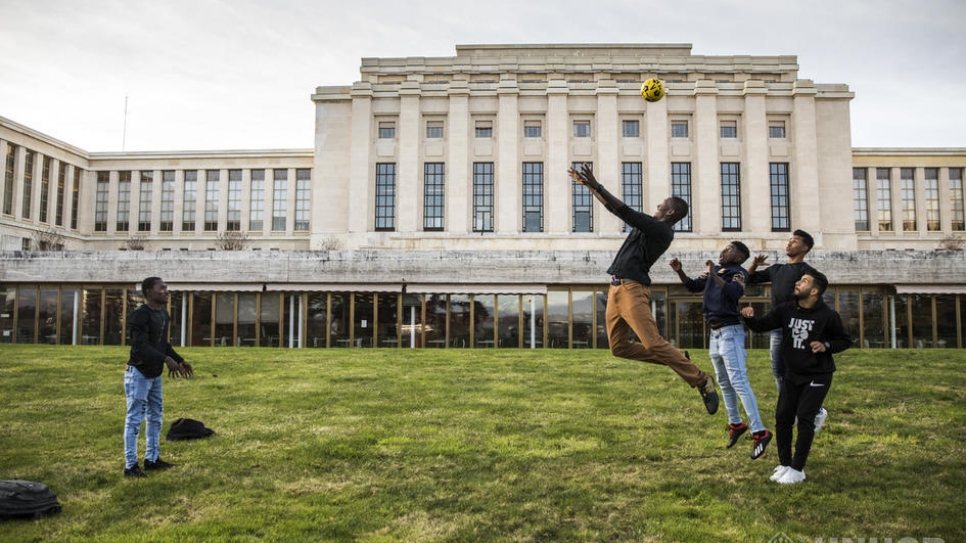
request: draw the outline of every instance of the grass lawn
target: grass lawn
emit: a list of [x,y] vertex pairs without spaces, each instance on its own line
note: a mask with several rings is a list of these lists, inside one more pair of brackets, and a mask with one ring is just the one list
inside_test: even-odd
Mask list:
[[[763,459],[750,461],[751,439],[727,450],[725,408],[708,417],[697,393],[665,367],[619,360],[605,351],[431,350],[293,350],[238,348],[180,349],[197,369],[192,382],[165,380],[165,431],[176,417],[196,418],[217,432],[210,440],[162,443],[162,457],[178,467],[138,480],[123,478],[124,347],[0,346],[0,478],[45,482],[58,496],[64,512],[41,520],[0,522],[0,542],[256,542],[358,541],[363,542],[548,542],[564,541],[665,542],[872,541],[966,541],[966,350],[854,350],[837,355],[838,371],[826,405],[831,415],[812,448],[806,483],[784,487],[767,480],[778,460],[773,442]],[[750,351],[748,366],[766,425],[772,428],[777,397],[766,350]],[[712,369],[706,353],[691,353],[703,370]]]

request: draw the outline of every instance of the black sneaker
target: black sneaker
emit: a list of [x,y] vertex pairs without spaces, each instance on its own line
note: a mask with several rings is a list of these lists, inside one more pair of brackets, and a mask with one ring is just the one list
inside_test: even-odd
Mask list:
[[756,459],[763,455],[768,444],[772,439],[773,435],[768,429],[762,431],[753,433],[753,449],[751,455],[751,459]]
[[736,444],[742,434],[743,435],[748,429],[748,425],[743,422],[737,425],[733,424],[729,424],[729,440],[727,444],[726,448],[732,448]]
[[717,412],[719,405],[719,397],[716,390],[714,380],[709,374],[704,384],[699,387],[699,391],[708,413],[713,415]]
[[134,464],[131,468],[124,468],[124,477],[144,478],[148,476],[143,472],[138,464]]
[[158,460],[152,461],[145,459],[145,470],[165,470],[175,466],[174,465],[166,462],[160,458],[156,459]]

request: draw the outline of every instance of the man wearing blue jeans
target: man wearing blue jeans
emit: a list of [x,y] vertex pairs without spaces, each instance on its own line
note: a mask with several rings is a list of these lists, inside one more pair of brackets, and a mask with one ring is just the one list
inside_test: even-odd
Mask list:
[[690,292],[704,292],[703,303],[703,313],[710,330],[709,352],[729,418],[729,440],[726,448],[732,448],[749,427],[742,419],[738,404],[739,397],[748,417],[753,437],[752,459],[760,458],[772,437],[771,432],[766,429],[760,416],[755,396],[747,376],[746,365],[745,335],[737,303],[744,292],[747,273],[741,265],[750,255],[749,249],[741,241],[733,241],[719,254],[719,266],[707,260],[708,271],[697,278],[689,278],[683,271],[681,262],[676,258],[671,260],[670,265]]
[[163,415],[162,376],[164,366],[168,367],[170,377],[193,377],[193,367],[174,351],[168,340],[168,329],[170,317],[166,309],[169,297],[166,283],[160,277],[149,277],[143,281],[141,288],[146,302],[132,312],[128,319],[131,346],[130,357],[125,372],[124,384],[126,399],[125,431],[124,435],[125,457],[124,475],[130,477],[146,477],[138,464],[137,443],[141,423],[146,420],[145,429],[146,437],[145,470],[162,470],[173,466],[160,458],[159,446]]
[[[814,239],[808,232],[799,229],[794,231],[786,244],[785,252],[789,262],[785,264],[773,264],[760,271],[756,269],[767,260],[767,255],[761,254],[755,257],[749,270],[749,284],[772,283],[771,294],[773,308],[781,304],[795,300],[794,290],[796,284],[805,274],[816,271],[813,267],[803,261],[814,245]],[[770,353],[776,385],[779,391],[787,369],[782,359],[782,330],[771,330],[770,335]],[[822,406],[815,418],[815,432],[821,428],[828,414]]]

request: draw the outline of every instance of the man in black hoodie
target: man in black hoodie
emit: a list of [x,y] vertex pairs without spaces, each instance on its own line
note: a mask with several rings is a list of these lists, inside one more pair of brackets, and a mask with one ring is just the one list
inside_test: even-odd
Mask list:
[[[815,417],[822,405],[831,385],[835,366],[832,354],[843,351],[851,346],[852,340],[843,326],[840,315],[824,303],[822,297],[828,285],[828,279],[818,271],[807,272],[794,286],[794,301],[778,305],[762,318],[754,318],[754,309],[750,307],[742,308],[744,323],[753,331],[760,332],[777,329],[782,329],[782,358],[785,364],[785,373],[781,385],[776,413],[775,434],[780,463],[770,479],[781,484],[795,484],[805,480],[804,467],[815,435]],[[798,434],[792,455],[792,434],[796,416]]]
[[193,367],[174,351],[168,340],[168,328],[170,317],[166,309],[169,297],[166,283],[160,277],[149,277],[143,281],[141,287],[146,302],[132,312],[128,319],[131,347],[129,360],[125,373],[124,385],[127,403],[124,440],[125,452],[125,464],[124,475],[130,477],[146,477],[137,460],[137,439],[141,424],[145,420],[146,441],[145,470],[162,470],[173,466],[159,458],[159,446],[163,409],[162,386],[161,376],[166,365],[172,378],[193,376]]

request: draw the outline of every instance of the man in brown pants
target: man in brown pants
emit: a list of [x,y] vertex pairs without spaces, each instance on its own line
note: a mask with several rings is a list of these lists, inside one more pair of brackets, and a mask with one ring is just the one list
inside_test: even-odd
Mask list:
[[[569,172],[574,181],[585,185],[607,209],[633,228],[607,271],[612,277],[607,303],[606,318],[610,348],[614,356],[639,361],[665,365],[671,368],[690,385],[698,389],[709,415],[718,410],[719,399],[713,378],[695,365],[686,352],[678,349],[661,336],[650,308],[651,293],[649,271],[654,262],[667,250],[674,236],[672,226],[688,214],[688,204],[678,197],[669,197],[659,204],[653,217],[632,209],[607,191],[596,179],[589,165],[585,164],[578,170],[571,168]],[[630,341],[630,329],[639,337],[641,343]]]

